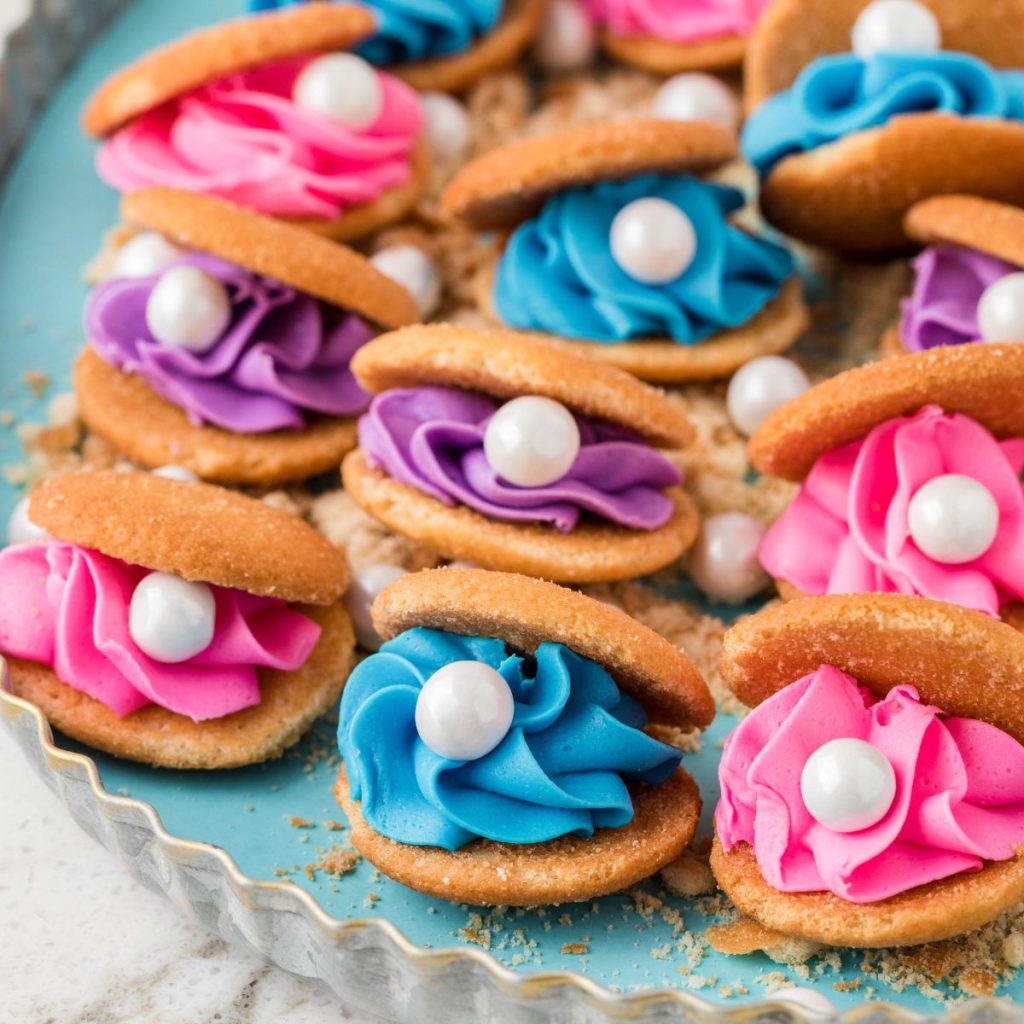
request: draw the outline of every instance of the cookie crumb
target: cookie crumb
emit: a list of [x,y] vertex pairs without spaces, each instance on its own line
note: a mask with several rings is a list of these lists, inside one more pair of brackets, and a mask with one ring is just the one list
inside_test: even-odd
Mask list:
[[288,816],[287,820],[290,826],[297,829],[308,829],[315,828],[316,826],[315,822],[310,819],[294,816]]
[[578,942],[565,944],[561,948],[562,955],[585,955],[589,953],[589,945]]

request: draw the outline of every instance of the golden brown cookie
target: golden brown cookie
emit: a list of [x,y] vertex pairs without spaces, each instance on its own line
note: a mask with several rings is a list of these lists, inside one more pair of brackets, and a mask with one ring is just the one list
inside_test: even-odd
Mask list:
[[482,392],[503,400],[529,394],[550,397],[578,413],[623,426],[654,445],[682,449],[695,438],[683,405],[611,366],[509,330],[486,331],[452,324],[414,325],[379,337],[361,348],[352,360],[352,369],[361,385],[373,394],[400,387],[447,386]]
[[910,208],[905,216],[904,225],[907,235],[921,245],[952,245],[985,253],[1024,268],[1024,210],[1019,207],[969,195],[940,195],[921,201]]
[[393,66],[388,70],[420,91],[461,92],[489,73],[515,63],[533,38],[546,8],[547,0],[507,0],[501,19],[492,31],[482,37],[465,51],[454,55]]
[[331,605],[339,599],[347,586],[348,574],[343,555],[301,518],[241,494],[208,484],[184,482],[138,471],[103,470],[68,474],[45,481],[30,496],[30,520],[57,538],[139,566],[293,603]]
[[454,853],[437,847],[418,847],[395,842],[374,831],[361,816],[359,804],[351,800],[345,768],[341,769],[334,792],[350,824],[352,845],[375,867],[403,884],[441,899],[478,905],[536,906],[578,901],[620,891],[647,878],[682,854],[695,830],[701,809],[700,793],[692,778],[681,769],[659,787],[637,786],[630,789],[636,814],[631,822],[619,829],[600,829],[590,839],[568,836],[544,843],[517,846],[478,839]]
[[416,627],[437,629],[468,636],[499,637],[518,650],[531,653],[543,642],[559,643],[603,667],[623,688],[641,702],[657,724],[686,730],[707,727],[714,715],[714,703],[704,679],[688,656],[645,625],[615,607],[549,582],[514,574],[471,569],[441,568],[405,575],[382,591],[373,605],[374,626],[385,641]]
[[136,463],[153,468],[168,464],[181,465],[209,482],[242,486],[272,486],[302,480],[336,469],[341,459],[357,445],[356,419],[352,418],[321,418],[312,420],[303,431],[282,430],[255,434],[241,434],[210,426],[195,426],[181,408],[162,398],[139,376],[121,372],[105,362],[94,350],[87,348],[80,353],[74,369],[74,385],[80,415],[87,428]]
[[217,256],[252,272],[278,280],[308,294],[390,329],[417,322],[421,318],[415,301],[406,289],[381,273],[365,257],[348,247],[311,235],[297,226],[243,208],[222,199],[177,189],[150,187],[123,196],[120,209],[124,220],[139,227],[151,229],[184,246]]
[[[668,339],[639,338],[617,343],[567,339],[539,332],[520,332],[522,336],[532,336],[601,360],[645,381],[661,384],[675,384],[692,381],[711,380],[728,376],[755,357],[783,353],[793,345],[809,326],[810,320],[802,295],[802,285],[795,275],[784,285],[779,294],[752,319],[739,327],[725,330],[692,345],[684,345]],[[496,324],[501,322],[493,306],[494,278],[498,257],[478,277],[477,303],[480,309]]]
[[716,168],[737,156],[735,136],[722,126],[708,122],[682,122],[651,118],[620,122],[598,122],[579,125],[551,135],[529,138],[488,151],[467,164],[449,184],[441,199],[446,214],[463,219],[479,229],[509,228],[534,215],[551,195],[569,188],[587,186],[601,181],[620,180],[647,173],[702,173]]
[[121,718],[100,702],[66,685],[46,666],[13,658],[8,659],[11,691],[39,708],[52,726],[72,738],[121,758],[176,769],[225,769],[261,762],[278,756],[300,739],[313,722],[335,705],[355,660],[355,641],[352,626],[340,603],[322,607],[301,606],[296,609],[320,625],[323,633],[304,666],[293,672],[259,669],[261,703],[226,717],[199,722],[152,704]]
[[774,889],[766,882],[748,845],[743,844],[726,853],[717,838],[712,849],[712,869],[721,887],[738,909],[768,928],[807,940],[835,946],[858,948],[915,945],[960,936],[985,924],[1024,901],[1024,847],[1011,860],[988,864],[979,872],[958,874],[873,903],[857,904],[842,899],[829,892],[785,893]]
[[724,71],[738,67],[742,64],[746,47],[746,37],[732,35],[686,43],[680,43],[648,36],[621,36],[605,30],[601,37],[602,47],[609,56],[622,63],[661,75],[668,76],[690,71]]
[[928,404],[937,404],[948,412],[969,415],[999,438],[1024,437],[1024,346],[1009,342],[949,346],[894,357],[846,371],[817,385],[773,412],[750,439],[749,452],[753,465],[762,473],[800,481],[822,454],[866,436],[874,427],[896,417],[913,414]]
[[90,98],[82,115],[85,132],[98,137],[108,135],[143,113],[215,79],[294,56],[346,50],[373,32],[375,23],[371,11],[355,4],[303,4],[279,11],[268,12],[226,22],[197,31],[149,53],[106,79]]
[[671,519],[656,530],[644,531],[592,521],[583,522],[570,532],[564,534],[543,523],[516,524],[491,520],[467,506],[450,506],[416,488],[388,477],[381,469],[369,465],[363,452],[359,448],[347,455],[342,465],[343,486],[357,504],[392,530],[433,549],[445,558],[465,561],[498,571],[517,572],[573,584],[604,582],[646,575],[666,566],[691,547],[699,530],[698,512],[691,499],[679,487],[667,490],[675,505]]

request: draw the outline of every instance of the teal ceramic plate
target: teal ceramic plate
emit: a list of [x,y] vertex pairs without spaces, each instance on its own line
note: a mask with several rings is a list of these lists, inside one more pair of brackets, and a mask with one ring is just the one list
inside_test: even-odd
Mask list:
[[[437,1009],[416,1011],[418,986],[452,978],[441,1020],[474,1019],[489,1006],[495,1020],[596,1019],[698,1020],[715,1005],[739,1011],[783,985],[813,986],[843,1009],[870,1000],[893,1001],[906,1010],[937,1013],[943,999],[963,1000],[963,994],[939,984],[926,996],[915,986],[883,981],[884,954],[837,954],[794,971],[759,955],[732,959],[712,952],[701,936],[718,905],[715,899],[689,901],[668,896],[654,882],[637,893],[541,912],[472,913],[469,909],[428,899],[382,877],[366,864],[336,878],[331,848],[345,846],[344,820],[330,793],[338,765],[330,723],[321,723],[310,739],[276,763],[242,771],[192,774],[148,769],[93,754],[98,780],[82,758],[63,759],[44,743],[38,720],[9,696],[0,702],[34,763],[63,791],[76,817],[122,856],[129,866],[222,932],[240,938],[291,970],[324,979],[382,1013],[426,1021]],[[116,216],[117,196],[98,181],[92,170],[94,147],[79,131],[78,114],[88,93],[107,72],[152,46],[196,25],[236,14],[241,0],[139,0],[117,19],[64,79],[10,167],[0,197],[0,405],[16,421],[0,429],[0,463],[15,464],[22,459],[14,424],[45,420],[45,399],[69,387],[71,359],[81,343],[82,270]],[[703,829],[717,797],[716,766],[721,741],[734,723],[721,716],[686,765],[700,783],[706,806]],[[331,966],[332,942],[340,957],[387,946],[375,968],[352,962],[343,973]],[[618,999],[587,983],[547,977],[531,986],[530,975],[573,971],[614,992],[651,994],[648,998]],[[287,922],[302,917],[316,920],[315,937],[296,938]],[[35,397],[24,375],[44,372],[51,382],[44,396]],[[411,941],[410,947],[389,927],[339,927],[335,922],[388,921]],[[0,480],[0,512],[5,518],[19,494]],[[470,951],[470,957],[419,955],[412,949]],[[1024,996],[1024,983],[1012,981],[999,994]],[[481,956],[482,950],[514,973],[495,971]],[[145,807],[116,797],[129,797],[155,808],[166,834]],[[229,859],[192,843],[175,843],[172,837],[221,848]],[[179,886],[180,865],[192,871],[192,883]],[[308,893],[320,910],[294,892],[291,885]],[[375,975],[389,955],[393,972]],[[550,1015],[534,1017],[530,1008],[544,1005]],[[75,746],[57,737],[57,747],[74,752]],[[268,927],[265,914],[279,914],[281,919]],[[425,1004],[436,1009],[437,987]]]

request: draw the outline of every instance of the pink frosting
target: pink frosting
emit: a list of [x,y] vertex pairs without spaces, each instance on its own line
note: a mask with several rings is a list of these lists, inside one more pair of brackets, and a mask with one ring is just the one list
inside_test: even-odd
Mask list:
[[302,108],[291,100],[293,82],[312,57],[302,57],[227,76],[145,113],[113,135],[99,150],[96,167],[105,182],[124,192],[156,184],[219,196],[270,215],[335,218],[347,208],[373,200],[385,191],[408,182],[412,174],[410,158],[423,121],[416,92],[393,76],[379,73],[383,91],[383,112],[368,129],[355,131],[322,114]]
[[[985,861],[1008,860],[1024,839],[1024,746],[988,722],[943,716],[939,709],[922,704],[914,687],[896,686],[882,702],[859,688],[855,679],[831,666],[823,666],[758,706],[727,739],[719,772],[722,796],[715,815],[717,833],[726,851],[743,842],[752,845],[759,868],[768,884],[782,892],[829,891],[851,903],[875,902],[923,884],[963,872],[979,870]],[[897,780],[896,800],[879,824],[855,833],[836,833],[817,822],[806,809],[799,789],[805,760],[822,745],[837,738],[857,738],[871,743],[890,760]]]
[[62,541],[16,545],[0,551],[0,652],[49,666],[65,684],[99,701],[121,717],[152,703],[197,721],[218,718],[260,703],[257,666],[293,671],[305,663],[320,636],[319,626],[281,601],[215,586],[215,635],[208,648],[185,663],[163,664],[145,655],[132,641],[128,624],[129,604],[136,585],[150,571]]
[[[810,595],[865,592],[889,592],[924,596],[963,605],[995,616],[1006,602],[1024,599],[1024,439],[997,441],[988,430],[967,416],[947,413],[931,405],[912,417],[893,419],[873,429],[865,439],[828,452],[817,461],[791,505],[768,531],[760,552],[762,565],[774,578],[786,580]],[[928,558],[910,538],[907,507],[919,488],[935,477],[953,473],[971,476],[990,490],[999,508],[999,529],[993,545],[978,559],[962,564],[944,564]]]
[[674,42],[684,43],[735,35],[746,36],[770,0],[585,0],[586,5],[597,22],[606,26],[613,34],[621,36],[649,36]]

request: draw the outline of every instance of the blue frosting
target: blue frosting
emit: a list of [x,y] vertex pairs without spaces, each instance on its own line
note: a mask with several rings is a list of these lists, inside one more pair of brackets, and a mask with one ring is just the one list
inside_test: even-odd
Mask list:
[[[681,344],[692,344],[720,331],[746,323],[777,295],[783,282],[794,273],[793,257],[782,247],[747,234],[725,218],[744,204],[739,190],[700,181],[690,176],[649,175],[560,192],[548,200],[540,213],[514,230],[498,265],[492,299],[499,320],[515,328],[539,330],[564,337],[614,343],[634,338],[670,338]],[[612,256],[609,239],[612,221],[625,204],[644,197],[659,197],[678,205],[694,225],[698,242],[694,260],[682,275],[668,284],[646,284],[626,274]]]
[[[371,8],[377,16],[378,24],[376,33],[357,48],[357,52],[370,62],[379,65],[391,65],[456,54],[468,48],[481,36],[491,31],[501,17],[505,0],[350,0]],[[270,10],[302,3],[307,0],[249,0],[249,10],[254,11]]]
[[[390,641],[356,668],[346,685],[341,704],[338,738],[353,798],[360,801],[363,818],[379,833],[398,842],[456,850],[478,837],[514,844],[540,842],[566,835],[591,836],[596,828],[620,827],[632,821],[633,807],[626,781],[659,784],[671,777],[681,759],[679,751],[644,734],[645,713],[635,700],[622,692],[603,668],[556,643],[543,643],[529,659],[508,651],[502,640],[467,637],[418,627]],[[432,674],[446,664],[463,660],[481,661],[498,670],[512,690],[516,705],[511,730],[498,746],[482,758],[467,762],[445,759],[432,752],[417,735],[414,714],[419,691]]]
[[850,52],[819,58],[802,70],[792,87],[769,98],[758,107],[744,125],[740,149],[762,175],[789,154],[808,151],[855,132],[885,124],[896,115],[939,111],[969,117],[985,117],[1018,120],[1024,119],[1024,71],[996,70],[980,59],[965,53],[882,52],[865,61]]

